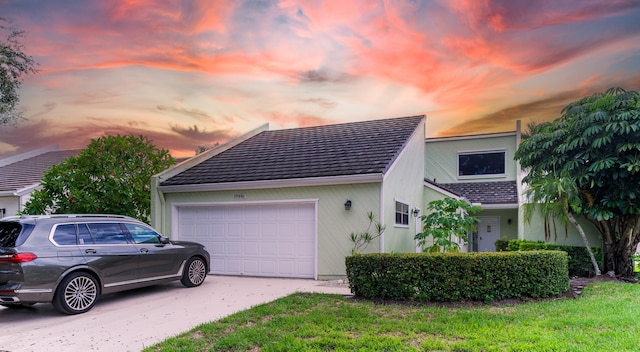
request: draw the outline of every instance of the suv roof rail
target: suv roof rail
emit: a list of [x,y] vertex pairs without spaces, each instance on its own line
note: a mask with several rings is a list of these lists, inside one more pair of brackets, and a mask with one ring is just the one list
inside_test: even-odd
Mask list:
[[32,218],[36,219],[41,218],[80,218],[97,217],[108,218],[129,219],[135,219],[131,217],[123,215],[111,214],[59,214],[37,215],[28,215],[24,214],[19,216],[22,218]]

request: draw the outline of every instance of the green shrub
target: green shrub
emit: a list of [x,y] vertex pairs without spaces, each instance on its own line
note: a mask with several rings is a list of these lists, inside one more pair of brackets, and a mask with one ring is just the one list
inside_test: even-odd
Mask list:
[[559,251],[530,251],[524,252],[470,253],[432,253],[376,254],[355,255],[346,258],[346,269],[351,291],[357,296],[374,299],[429,301],[458,301],[462,300],[487,301],[498,299],[521,297],[548,297],[561,294],[569,289],[569,282],[566,253]]
[[495,243],[496,251],[499,252],[506,251],[508,246],[509,240],[505,239],[497,239]]
[[[546,243],[542,241],[516,240],[510,240],[506,248],[507,251],[521,251],[544,250],[552,250],[563,251],[567,253],[569,257],[568,264],[569,276],[580,276],[591,277],[595,275],[595,272],[587,251],[585,247],[562,245]],[[592,247],[592,251],[600,267],[603,267],[603,253],[601,247]]]

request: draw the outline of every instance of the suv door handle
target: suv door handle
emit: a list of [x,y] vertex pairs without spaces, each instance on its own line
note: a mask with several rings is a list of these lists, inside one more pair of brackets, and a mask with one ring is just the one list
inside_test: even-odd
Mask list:
[[95,254],[96,252],[96,250],[94,249],[87,249],[86,248],[85,253],[90,254]]

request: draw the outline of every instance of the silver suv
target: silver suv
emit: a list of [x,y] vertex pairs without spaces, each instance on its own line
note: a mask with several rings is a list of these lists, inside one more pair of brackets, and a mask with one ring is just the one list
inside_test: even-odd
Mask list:
[[92,308],[100,295],[178,280],[185,286],[192,287],[202,285],[209,270],[209,254],[203,245],[197,243],[171,241],[140,221],[129,217],[113,215],[50,215],[12,217],[0,219],[0,305],[8,307],[29,306],[39,302],[51,302],[58,311],[67,314],[84,313]]

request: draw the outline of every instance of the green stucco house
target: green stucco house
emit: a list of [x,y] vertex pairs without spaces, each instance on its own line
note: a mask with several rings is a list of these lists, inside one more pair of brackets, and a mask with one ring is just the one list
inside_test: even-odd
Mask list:
[[[482,206],[478,231],[467,245],[461,242],[464,251],[494,251],[497,238],[544,239],[541,221],[535,220],[528,224],[522,222],[522,173],[513,157],[520,139],[520,125],[512,132],[425,139],[425,115],[272,131],[264,126],[222,145],[198,155],[152,178],[152,225],[175,240],[193,240],[205,244],[212,255],[211,274],[326,279],[345,277],[345,259],[353,247],[348,234],[366,230],[369,222],[366,214],[372,211],[386,228],[382,236],[371,243],[363,252],[417,252],[414,235],[421,231],[420,216],[430,201],[447,197],[459,198]],[[572,230],[565,239],[564,232],[554,239],[557,243],[582,244]],[[602,242],[591,234],[593,246]]]

